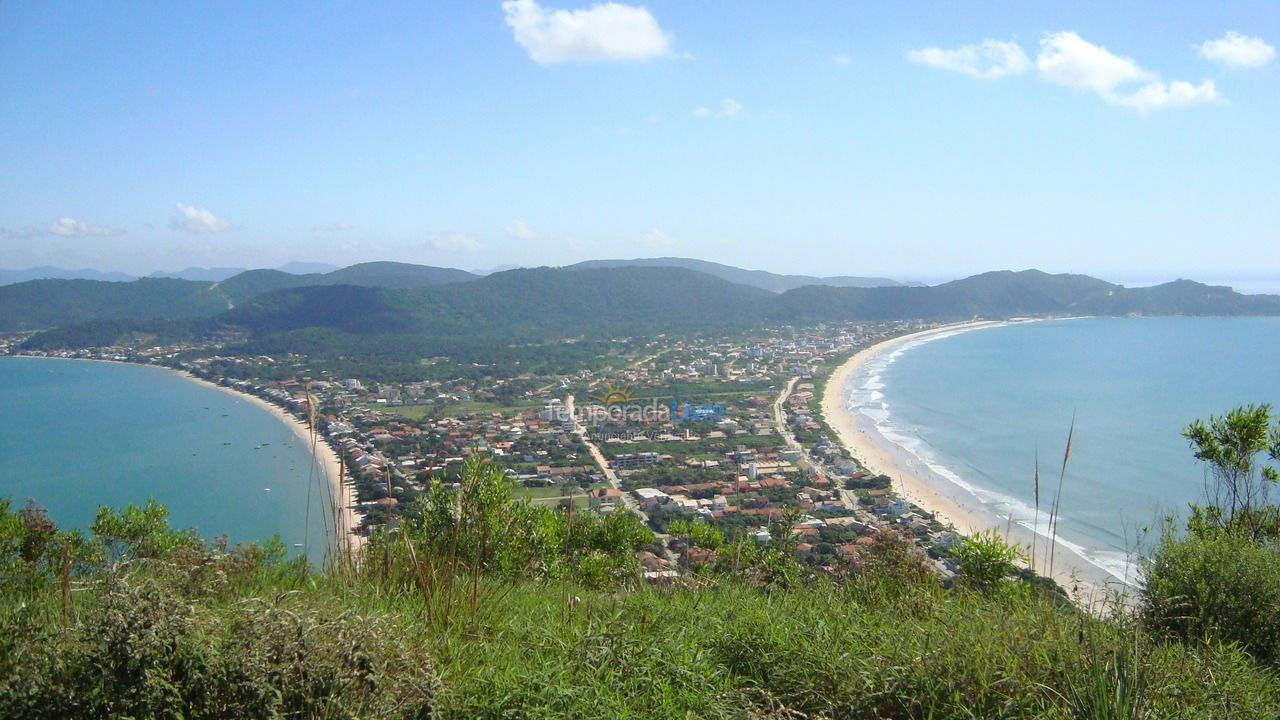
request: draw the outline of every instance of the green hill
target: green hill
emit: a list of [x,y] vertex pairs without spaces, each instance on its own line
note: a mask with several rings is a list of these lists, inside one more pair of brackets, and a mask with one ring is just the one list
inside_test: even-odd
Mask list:
[[776,294],[675,267],[623,267],[594,269],[544,268],[505,271],[466,283],[406,290],[309,287],[266,293],[218,318],[259,335],[311,327],[324,327],[359,334],[380,334],[393,328],[425,336],[477,336],[532,341],[608,333],[622,336],[667,331],[748,327],[768,322],[801,322],[916,319],[937,320],[1071,314],[1280,314],[1280,296],[1243,296],[1232,291],[1183,281],[1150,288],[1128,289],[1083,275],[1051,275],[1038,271],[988,273],[933,287],[847,288],[809,286]]
[[881,320],[917,319],[930,320],[961,320],[975,317],[994,318],[1041,315],[1280,315],[1280,295],[1243,295],[1228,289],[1183,280],[1147,288],[1127,288],[1083,275],[1052,275],[1035,270],[990,272],[932,287],[859,288],[804,287],[781,294],[771,309],[770,319],[783,322],[814,322],[856,319]]
[[728,281],[779,293],[808,285],[822,285],[842,287],[879,287],[900,286],[899,282],[888,278],[844,276],[821,277],[779,274],[766,271],[750,270],[712,262],[686,258],[663,257],[628,260],[616,259],[587,261],[568,266],[569,269],[591,269],[625,267],[670,267],[687,269],[712,275]]
[[580,271],[540,268],[506,271],[466,283],[401,290],[314,286],[267,293],[219,317],[223,322],[248,329],[258,335],[317,326],[368,336],[396,330],[426,336],[487,336],[530,341],[598,333],[641,334],[672,328],[690,329],[708,326],[745,326],[758,319],[771,296],[765,292],[683,269],[625,268]]
[[357,264],[322,275],[323,282],[318,284],[342,284],[392,288],[413,288],[444,284],[465,282],[477,279],[478,275],[458,269],[419,265],[396,262],[383,261]]
[[210,291],[211,284],[176,279],[142,278],[129,282],[120,282],[89,280],[34,280],[0,287],[0,332],[47,328],[70,323],[98,320],[171,319],[213,315],[228,309],[231,305],[225,295]]
[[[409,288],[327,284],[334,274],[311,278],[270,271],[249,271],[216,285],[153,280],[130,283],[63,281],[64,285],[44,285],[42,299],[0,305],[0,326],[35,328],[63,323],[57,330],[32,337],[27,348],[48,349],[113,344],[115,339],[134,332],[180,340],[229,330],[250,340],[241,350],[252,353],[295,352],[354,363],[411,365],[423,357],[448,355],[471,362],[516,361],[511,347],[573,340],[603,341],[671,332],[727,331],[768,325],[869,320],[919,320],[942,321],[1023,316],[1170,314],[1207,315],[1280,314],[1280,296],[1241,295],[1225,288],[1184,281],[1146,288],[1126,288],[1083,275],[1051,275],[1039,271],[991,272],[932,287],[847,288],[809,285],[777,294],[686,269],[661,267],[518,269],[468,281]],[[350,274],[371,283],[381,276],[389,285],[460,277],[410,268],[404,275],[380,275],[377,266],[353,266]],[[0,295],[34,289],[26,283],[0,289]],[[302,285],[272,289],[282,281]]]
[[370,287],[413,288],[471,280],[478,277],[462,270],[389,262],[372,262],[359,264],[324,274],[298,275],[271,269],[248,270],[218,282],[149,277],[126,282],[87,280],[36,280],[0,286],[0,332],[37,329],[102,320],[146,320],[209,317],[238,306],[260,295],[281,289],[311,286],[354,285]]

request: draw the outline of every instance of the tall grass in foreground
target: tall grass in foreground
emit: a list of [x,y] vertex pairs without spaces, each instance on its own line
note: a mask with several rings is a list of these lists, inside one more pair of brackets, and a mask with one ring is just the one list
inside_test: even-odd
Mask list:
[[1073,414],[1062,463],[1057,491],[1050,510],[1049,525],[1051,538],[1050,547],[1049,576],[1053,577],[1055,566],[1056,545],[1058,530],[1058,522],[1060,515],[1062,490],[1064,485],[1065,473],[1070,458],[1074,436],[1075,413]]
[[[349,571],[314,572],[303,560],[287,561],[283,547],[218,548],[168,528],[159,506],[104,513],[77,545],[35,514],[14,513],[0,503],[0,717],[631,718],[762,718],[947,719],[1274,718],[1280,715],[1280,676],[1233,644],[1173,642],[1126,617],[1103,619],[1082,612],[1027,582],[942,587],[912,546],[889,535],[867,550],[860,571],[834,580],[793,563],[786,552],[726,547],[735,560],[675,587],[636,584],[631,552],[646,541],[629,515],[567,514],[514,501],[501,473],[477,460],[466,467],[457,489],[433,487],[420,517],[372,540]],[[72,547],[69,600],[64,590],[63,547]]]

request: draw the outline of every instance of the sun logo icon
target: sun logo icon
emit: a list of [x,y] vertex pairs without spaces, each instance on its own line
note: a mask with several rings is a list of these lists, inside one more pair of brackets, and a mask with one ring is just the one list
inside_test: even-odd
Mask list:
[[607,383],[603,390],[591,396],[593,400],[603,405],[609,405],[624,404],[632,401],[633,397],[630,392],[631,386],[629,385],[624,386]]

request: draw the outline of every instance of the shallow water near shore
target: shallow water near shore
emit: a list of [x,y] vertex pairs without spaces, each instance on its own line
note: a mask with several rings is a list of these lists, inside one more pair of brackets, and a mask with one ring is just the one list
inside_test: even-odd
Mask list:
[[277,533],[288,548],[306,542],[312,562],[323,561],[326,535],[320,514],[323,475],[318,485],[310,451],[291,428],[249,400],[157,368],[112,363],[32,358],[0,358],[0,497],[8,497],[17,508],[33,497],[61,527],[88,527],[99,505],[118,507],[154,499],[168,507],[173,527],[194,528],[207,539],[226,534],[232,543],[262,541]]
[[1280,403],[1280,318],[1092,318],[1013,324],[937,335],[905,343],[872,359],[850,379],[848,405],[858,419],[895,447],[890,450],[929,471],[948,496],[980,504],[979,513],[1004,525],[1008,520],[1030,531],[1034,524],[1033,476],[1038,452],[1041,476],[1039,533],[1047,530],[1047,512],[1057,488],[1067,436],[1074,414],[1075,438],[1063,485],[1059,541],[1118,578],[1135,578],[1131,561],[1156,534],[1163,516],[1185,514],[1186,504],[1201,500],[1204,473],[1179,432],[1189,422],[1248,403]]

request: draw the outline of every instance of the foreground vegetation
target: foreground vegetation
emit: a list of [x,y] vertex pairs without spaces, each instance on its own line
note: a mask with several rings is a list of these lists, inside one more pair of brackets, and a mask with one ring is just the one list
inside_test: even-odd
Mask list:
[[[18,511],[0,502],[0,717],[643,718],[1272,718],[1280,716],[1275,647],[1275,538],[1266,534],[1273,507],[1255,494],[1244,504],[1199,508],[1187,532],[1171,532],[1156,551],[1135,613],[1087,614],[1036,584],[1012,580],[982,551],[954,587],[943,587],[908,545],[885,533],[844,576],[816,575],[793,560],[784,532],[774,545],[721,545],[716,563],[670,587],[640,583],[634,551],[653,548],[653,539],[629,513],[607,516],[531,506],[515,500],[499,469],[473,460],[456,489],[436,485],[396,533],[374,536],[358,564],[340,562],[320,573],[286,557],[280,545],[227,549],[167,527],[163,507],[103,510],[87,534],[60,531],[33,505]],[[1217,443],[1237,449],[1225,468],[1235,478],[1274,484],[1274,472],[1251,461],[1262,452],[1280,454],[1280,432],[1263,412],[1257,444]],[[676,529],[696,540],[702,535],[693,525]]]

